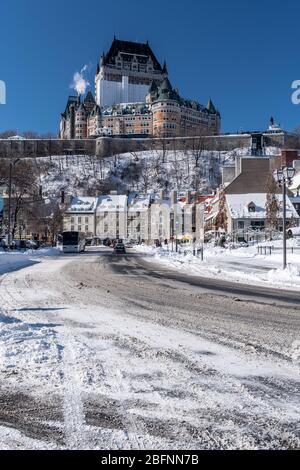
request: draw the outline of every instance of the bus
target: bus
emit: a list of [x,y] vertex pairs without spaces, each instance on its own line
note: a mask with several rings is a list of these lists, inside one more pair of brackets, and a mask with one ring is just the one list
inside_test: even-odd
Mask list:
[[68,231],[64,232],[59,236],[58,243],[61,249],[64,253],[80,253],[85,251],[85,240],[84,235],[79,232],[75,231]]

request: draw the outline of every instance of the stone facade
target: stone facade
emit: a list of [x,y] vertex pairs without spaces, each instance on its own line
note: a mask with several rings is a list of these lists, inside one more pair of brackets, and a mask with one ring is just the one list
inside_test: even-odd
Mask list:
[[69,96],[67,104],[64,112],[61,116],[60,127],[60,139],[78,139],[80,140],[97,136],[101,123],[101,112],[99,106],[97,105],[91,92],[88,93],[82,103],[80,97]]
[[[108,136],[95,139],[24,139],[20,140],[0,139],[0,158],[8,158],[12,157],[21,158],[27,158],[48,157],[52,155],[96,155],[103,158],[113,156],[122,153],[135,152],[155,149],[176,150],[193,150],[197,144],[198,138],[193,136],[187,137],[149,138],[127,138],[115,136]],[[204,150],[229,151],[242,147],[251,150],[251,133],[245,133],[243,134],[233,134],[210,136],[201,136],[202,145]],[[280,149],[300,149],[300,135],[290,133],[283,131],[275,135],[270,136],[267,132],[262,134],[265,142],[265,148],[271,146]]]

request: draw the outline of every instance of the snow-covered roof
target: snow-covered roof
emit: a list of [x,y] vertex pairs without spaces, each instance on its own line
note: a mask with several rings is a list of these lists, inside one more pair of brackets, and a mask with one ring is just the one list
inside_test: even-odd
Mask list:
[[18,135],[14,135],[16,136],[12,136],[8,137],[8,140],[27,140],[23,137]]
[[128,212],[138,212],[145,211],[149,208],[151,197],[150,195],[140,195],[137,193],[131,193],[128,198]]
[[127,208],[127,196],[125,195],[102,195],[104,196],[99,196],[98,200],[98,204],[97,211],[104,211],[106,212],[120,210],[126,210]]
[[[245,194],[230,194],[226,195],[226,200],[228,209],[232,218],[235,219],[266,219],[266,209],[267,193],[247,193]],[[289,198],[287,198],[287,217],[290,218],[293,216],[295,218],[299,218],[299,217],[294,207]],[[278,214],[282,216],[282,209],[283,203],[282,194],[276,194],[280,209]],[[251,203],[255,206],[253,211],[249,211],[249,206]]]
[[292,183],[289,187],[289,190],[290,188],[293,192],[293,190],[297,190],[300,186],[300,173],[297,173],[294,178],[293,177]]
[[95,210],[97,206],[97,198],[93,197],[73,197],[71,203],[70,207],[68,208],[67,212],[72,213],[76,212],[77,213],[93,213]]

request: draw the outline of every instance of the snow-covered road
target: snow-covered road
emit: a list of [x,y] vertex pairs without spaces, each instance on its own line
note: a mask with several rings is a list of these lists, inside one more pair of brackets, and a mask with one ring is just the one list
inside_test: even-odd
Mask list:
[[170,278],[167,270],[143,260],[138,254],[116,257],[106,250],[81,255],[49,257],[30,267],[0,276],[0,448],[149,449],[300,448],[299,417],[300,306],[284,300],[277,305],[267,299],[253,298],[249,301]]

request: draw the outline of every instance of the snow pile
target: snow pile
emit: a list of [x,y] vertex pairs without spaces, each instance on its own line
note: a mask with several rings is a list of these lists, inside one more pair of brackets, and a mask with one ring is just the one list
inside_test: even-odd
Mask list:
[[38,262],[40,257],[51,256],[56,256],[61,252],[56,248],[45,248],[37,250],[28,250],[24,252],[0,252],[0,275],[7,272],[23,268],[29,266]]
[[2,369],[6,371],[6,376],[13,375],[18,371],[18,380],[24,380],[30,369],[31,381],[37,380],[41,383],[47,384],[50,378],[53,381],[55,374],[58,379],[57,364],[60,352],[57,343],[57,334],[49,323],[28,323],[16,318],[9,311],[9,315],[2,315],[0,311],[0,361]]
[[271,284],[279,284],[282,282],[291,286],[299,287],[300,289],[300,270],[298,266],[293,265],[289,264],[286,269],[274,269],[268,272],[268,280],[269,280]]
[[[276,287],[294,290],[299,290],[300,286],[300,250],[296,240],[288,240],[288,260],[293,261],[286,270],[281,270],[282,258],[282,252],[281,250],[282,240],[275,240],[271,242],[274,247],[271,255],[262,255],[257,253],[257,246],[249,246],[222,248],[209,243],[204,246],[204,259],[202,262],[199,251],[200,247],[196,246],[197,256],[193,256],[193,244],[178,245],[178,252],[175,252],[175,242],[172,249],[172,244],[164,245],[160,248],[143,245],[136,247],[137,251],[147,254],[149,259],[149,255],[156,261],[168,267],[185,272],[186,274],[197,275],[208,278],[219,279],[255,285],[263,285],[271,287]],[[270,242],[265,242],[260,245],[269,245]],[[295,250],[291,254],[291,248]]]

